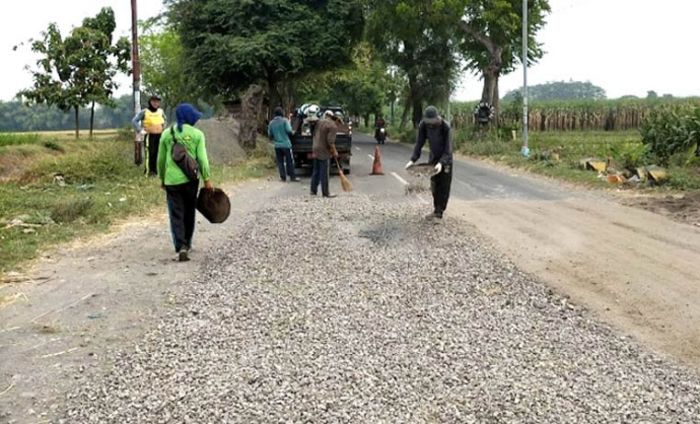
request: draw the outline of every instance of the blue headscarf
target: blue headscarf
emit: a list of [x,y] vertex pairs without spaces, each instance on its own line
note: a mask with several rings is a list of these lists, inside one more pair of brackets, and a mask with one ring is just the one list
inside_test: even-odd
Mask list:
[[176,115],[177,125],[178,131],[182,131],[183,124],[188,124],[194,126],[198,120],[202,117],[202,113],[198,111],[195,107],[188,103],[180,103],[176,108]]

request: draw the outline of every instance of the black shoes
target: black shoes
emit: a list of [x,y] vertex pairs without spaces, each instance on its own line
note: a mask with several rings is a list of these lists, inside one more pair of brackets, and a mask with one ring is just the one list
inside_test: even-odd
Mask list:
[[301,180],[300,178],[296,177],[292,178],[289,180],[292,182],[300,182]]
[[178,253],[178,261],[181,262],[185,262],[190,260],[189,257],[189,249],[187,248],[182,248]]
[[443,218],[443,214],[442,213],[434,212],[424,217],[428,220],[441,219]]
[[329,194],[327,195],[323,195],[324,198],[334,198],[338,196],[335,194]]

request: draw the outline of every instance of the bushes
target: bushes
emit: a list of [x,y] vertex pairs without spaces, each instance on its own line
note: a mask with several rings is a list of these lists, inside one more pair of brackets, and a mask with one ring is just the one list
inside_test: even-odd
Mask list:
[[700,106],[689,104],[667,106],[653,111],[642,123],[641,130],[642,138],[650,153],[663,165],[668,165],[672,156],[693,151],[698,152],[700,144]]

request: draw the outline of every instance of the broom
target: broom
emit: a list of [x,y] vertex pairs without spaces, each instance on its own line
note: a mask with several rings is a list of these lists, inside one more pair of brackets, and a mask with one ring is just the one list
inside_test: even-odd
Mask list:
[[352,185],[348,178],[344,175],[342,167],[340,166],[337,158],[335,158],[336,164],[338,168],[339,173],[339,177],[341,181],[341,186],[343,191],[346,192],[350,192],[353,190]]

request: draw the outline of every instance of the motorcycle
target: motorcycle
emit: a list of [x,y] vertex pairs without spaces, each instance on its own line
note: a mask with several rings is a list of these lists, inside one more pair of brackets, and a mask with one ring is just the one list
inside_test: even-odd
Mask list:
[[386,129],[383,127],[379,128],[377,128],[375,132],[375,140],[376,140],[378,144],[385,144],[386,136]]

